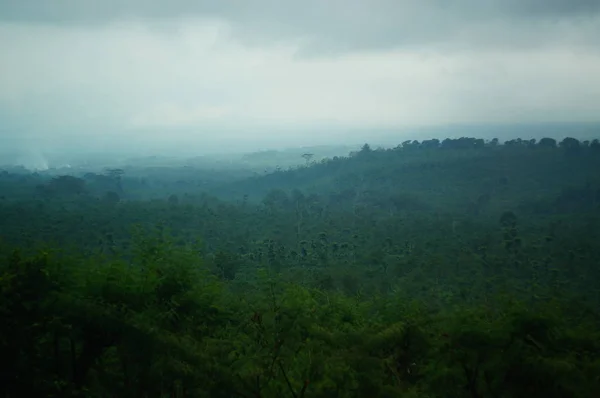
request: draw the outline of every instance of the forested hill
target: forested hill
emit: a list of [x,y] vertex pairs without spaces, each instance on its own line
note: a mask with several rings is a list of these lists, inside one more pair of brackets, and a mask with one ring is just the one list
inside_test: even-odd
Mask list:
[[166,397],[349,398],[353,397],[476,398],[597,398],[600,391],[600,142],[580,142],[573,138],[499,142],[464,138],[443,140],[409,141],[393,149],[363,148],[355,153],[314,163],[307,152],[306,165],[250,178],[243,170],[213,170],[190,167],[125,167],[96,172],[80,170],[71,174],[32,173],[17,168],[0,172],[0,397]]
[[[598,140],[581,142],[571,137],[558,142],[550,137],[539,141],[515,139],[501,144],[496,140],[486,142],[482,139],[460,138],[443,140],[407,141],[394,148],[373,149],[366,143],[359,152],[312,161],[313,153],[305,153],[306,164],[285,169],[277,167],[278,156],[268,168],[276,171],[260,173],[244,170],[245,165],[233,163],[222,169],[204,164],[193,166],[145,166],[141,163],[107,170],[101,173],[74,169],[63,169],[64,178],[56,178],[58,172],[32,174],[22,169],[15,173],[4,171],[4,178],[0,178],[0,197],[18,199],[35,197],[47,199],[62,191],[104,198],[108,192],[122,200],[166,199],[174,194],[181,199],[208,195],[230,202],[288,201],[295,190],[310,195],[318,195],[321,202],[339,206],[363,205],[406,210],[427,209],[477,212],[485,208],[525,208],[529,211],[547,212],[564,209],[585,210],[592,203],[590,194],[576,200],[576,191],[589,190],[598,183],[599,147]],[[561,203],[547,201],[562,195]]]
[[373,149],[366,143],[360,151],[345,156],[309,163],[304,167],[289,169],[226,184],[213,191],[227,198],[239,198],[247,194],[250,198],[272,202],[289,203],[293,190],[300,190],[305,193],[319,195],[321,200],[333,206],[357,205],[374,206],[391,210],[405,210],[432,209],[474,212],[490,208],[502,209],[518,207],[539,212],[570,210],[585,210],[596,203],[590,189],[599,187],[600,145],[597,140],[580,142],[572,137],[559,142],[547,137],[539,141],[514,139],[500,146],[496,140],[486,143],[482,139],[462,138],[443,140],[407,141],[393,149]]

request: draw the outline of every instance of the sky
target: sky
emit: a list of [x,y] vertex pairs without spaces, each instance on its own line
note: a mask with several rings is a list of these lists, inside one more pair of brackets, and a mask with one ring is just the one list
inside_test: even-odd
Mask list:
[[0,144],[5,148],[126,148],[140,151],[180,147],[233,149],[247,145],[321,144],[369,138],[364,132],[427,125],[572,122],[600,122],[600,0],[229,0],[0,0]]

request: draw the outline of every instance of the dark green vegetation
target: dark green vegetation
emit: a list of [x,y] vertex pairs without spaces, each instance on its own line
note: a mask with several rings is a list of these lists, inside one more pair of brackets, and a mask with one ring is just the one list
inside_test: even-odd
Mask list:
[[405,142],[396,149],[374,150],[367,145],[348,157],[330,159],[259,177],[244,178],[194,169],[119,169],[69,176],[5,172],[0,175],[0,224],[1,250],[0,397],[12,397],[436,397],[505,398],[512,397],[599,397],[600,389],[600,143],[574,140],[510,141],[504,144],[466,138],[446,141]]

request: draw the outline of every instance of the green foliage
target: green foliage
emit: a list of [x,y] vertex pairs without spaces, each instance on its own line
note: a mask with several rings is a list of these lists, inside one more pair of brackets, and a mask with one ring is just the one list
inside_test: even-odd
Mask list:
[[7,197],[0,202],[0,288],[3,299],[0,303],[0,397],[42,396],[129,397],[457,397],[481,398],[538,397],[596,397],[600,389],[600,293],[598,289],[600,224],[596,147],[566,139],[559,144],[550,139],[484,143],[477,139],[408,141],[393,150],[372,149],[368,144],[348,158],[337,158],[236,183],[241,191],[252,185],[263,200],[226,202],[207,195],[195,196],[177,190],[156,192],[156,200],[140,201],[130,192],[163,179],[135,186],[131,170],[109,169],[105,175],[88,174],[82,179],[65,176],[48,181],[39,176],[2,175],[0,181]]

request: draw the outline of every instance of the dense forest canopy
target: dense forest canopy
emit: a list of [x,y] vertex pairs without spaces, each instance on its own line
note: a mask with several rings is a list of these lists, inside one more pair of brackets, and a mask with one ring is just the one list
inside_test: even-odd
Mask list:
[[[600,397],[600,141],[571,138],[514,139],[504,142],[465,137],[456,139],[408,140],[392,148],[373,148],[367,144],[345,156],[320,157],[304,149],[283,165],[273,162],[264,172],[236,166],[138,164],[113,166],[99,170],[67,169],[33,172],[12,166],[0,171],[0,313],[0,397],[99,397],[466,397],[471,398]],[[267,168],[265,158],[281,155],[264,152],[245,157]]]

